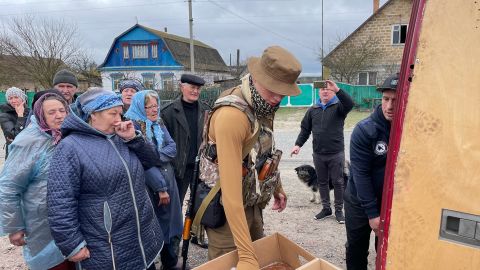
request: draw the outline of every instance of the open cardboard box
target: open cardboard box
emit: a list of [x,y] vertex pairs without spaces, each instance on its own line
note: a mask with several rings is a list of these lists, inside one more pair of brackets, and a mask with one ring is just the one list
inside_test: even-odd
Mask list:
[[[296,269],[307,270],[338,270],[341,269],[324,260],[315,257],[304,249],[279,233],[275,233],[275,234],[265,237],[254,242],[253,244],[261,268],[276,262],[283,262],[288,264]],[[193,269],[196,270],[229,270],[233,267],[235,267],[238,261],[238,256],[237,251],[232,251]]]

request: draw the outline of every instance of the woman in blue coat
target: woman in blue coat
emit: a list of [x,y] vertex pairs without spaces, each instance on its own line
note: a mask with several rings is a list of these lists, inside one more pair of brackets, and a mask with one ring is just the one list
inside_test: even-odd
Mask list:
[[111,91],[100,89],[92,89],[78,97],[62,127],[64,138],[55,151],[50,166],[47,198],[48,204],[48,216],[53,238],[64,255],[71,260],[79,263],[80,268],[92,269],[155,269],[154,261],[159,254],[163,244],[163,235],[151,202],[146,191],[144,170],[154,165],[150,160],[154,160],[157,154],[154,148],[146,142],[141,134],[136,132],[131,121],[121,122],[122,104],[121,98]]
[[64,257],[54,242],[50,230],[47,217],[47,193],[48,169],[52,155],[54,149],[61,138],[60,127],[68,111],[68,106],[65,100],[59,95],[48,93],[40,98],[35,105],[31,119],[31,124],[18,135],[10,146],[10,157],[6,160],[3,170],[0,175],[0,235],[8,234],[11,244],[24,247],[23,251],[24,257],[29,269],[36,270],[46,270],[64,264],[65,269],[74,269],[74,265],[65,261]]
[[168,132],[160,117],[159,98],[156,92],[150,90],[138,92],[134,95],[130,106],[124,117],[134,121],[137,127],[151,144],[155,147],[157,151],[156,166],[147,171],[146,180],[155,209],[156,214],[162,228],[164,234],[165,244],[161,254],[162,266],[164,270],[176,269],[178,260],[174,244],[172,238],[180,238],[183,228],[183,224],[181,206],[172,163],[176,154],[176,147],[175,143]]

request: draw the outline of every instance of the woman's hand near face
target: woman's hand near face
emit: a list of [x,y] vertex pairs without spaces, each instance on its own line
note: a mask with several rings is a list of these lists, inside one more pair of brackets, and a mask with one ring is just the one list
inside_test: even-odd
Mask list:
[[133,139],[136,135],[134,126],[132,121],[127,121],[121,122],[115,126],[115,131],[118,136],[127,141]]
[[22,117],[24,116],[25,108],[25,101],[23,101],[23,102],[14,107],[18,117]]

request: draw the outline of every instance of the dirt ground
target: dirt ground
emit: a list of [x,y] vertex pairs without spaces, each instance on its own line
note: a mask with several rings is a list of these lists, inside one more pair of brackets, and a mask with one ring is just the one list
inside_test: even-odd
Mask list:
[[[345,270],[345,246],[346,239],[345,226],[337,223],[333,217],[320,221],[312,219],[321,209],[320,205],[309,202],[311,193],[307,187],[300,183],[296,176],[294,168],[302,164],[313,164],[312,155],[311,139],[306,143],[298,156],[291,158],[289,153],[299,132],[299,121],[298,116],[282,116],[276,124],[275,128],[276,146],[284,152],[280,167],[283,185],[288,197],[288,204],[286,210],[280,213],[271,210],[269,205],[264,212],[265,234],[269,235],[275,232],[280,232],[288,238],[298,244],[317,257],[322,258]],[[9,244],[7,237],[0,237],[0,269],[27,269],[21,254],[21,249]],[[189,258],[189,266],[194,267],[207,261],[207,251],[194,245],[190,245]],[[369,269],[374,269],[375,252],[373,246],[373,237],[372,237],[369,260]],[[348,127],[345,131],[346,150],[346,158],[348,159],[349,140],[352,128]],[[2,164],[4,157],[0,157]],[[331,197],[333,205],[333,191]]]

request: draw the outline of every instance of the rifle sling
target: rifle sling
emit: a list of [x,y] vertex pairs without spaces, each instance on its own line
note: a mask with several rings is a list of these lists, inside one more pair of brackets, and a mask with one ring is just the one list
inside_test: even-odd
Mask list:
[[198,210],[192,223],[192,233],[197,236],[200,235],[201,228],[200,223],[205,211],[210,203],[214,197],[218,192],[220,189],[220,181],[217,181],[215,185],[209,192],[202,202]]

